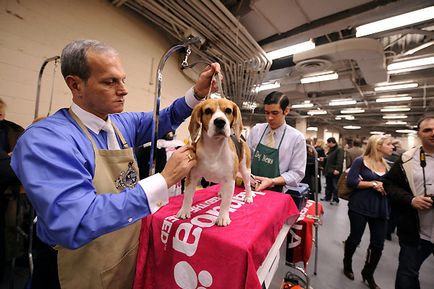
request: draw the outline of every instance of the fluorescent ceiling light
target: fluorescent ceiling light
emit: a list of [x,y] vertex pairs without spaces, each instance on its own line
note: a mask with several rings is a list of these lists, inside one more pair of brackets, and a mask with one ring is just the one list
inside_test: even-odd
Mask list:
[[411,134],[415,134],[418,132],[414,130],[404,129],[399,129],[395,131],[398,133]]
[[276,81],[277,82],[271,83],[265,83],[256,88],[257,93],[258,92],[266,90],[275,89],[273,88],[278,88],[280,87],[280,83]]
[[386,124],[389,125],[406,125],[407,123],[408,122],[400,121],[387,121]]
[[350,115],[338,115],[334,118],[337,120],[343,120],[341,119],[350,120],[354,120],[355,118],[354,116]]
[[405,55],[411,55],[430,46],[434,44],[434,40],[429,42],[428,42],[414,48],[409,50],[408,51],[403,54]]
[[363,109],[356,108],[352,108],[350,109],[346,109],[339,111],[343,114],[347,114],[360,113],[362,113],[366,111]]
[[385,107],[379,110],[382,112],[399,112],[408,111],[412,110],[408,107],[392,107],[388,106],[390,107]]
[[394,62],[388,65],[387,69],[389,73],[396,73],[410,71],[428,68],[433,65],[434,65],[434,56],[428,56],[430,57],[426,57],[406,60]]
[[385,133],[381,131],[371,131],[370,134],[377,135],[382,135]]
[[386,96],[382,96],[376,99],[376,101],[377,103],[392,102],[407,101],[412,100],[412,97],[407,94],[398,95],[400,94],[393,96],[394,95]]
[[380,85],[374,88],[375,92],[382,91],[398,90],[403,89],[414,88],[418,87],[418,83],[412,82],[410,83],[390,83],[386,85]]
[[386,119],[405,119],[409,117],[406,115],[385,115],[381,118]]
[[307,127],[306,130],[309,131],[318,131],[318,127]]
[[352,105],[357,103],[357,101],[352,99],[333,99],[335,100],[331,100],[329,103],[330,106],[339,106],[348,105]]
[[434,18],[434,6],[424,8],[392,17],[370,23],[356,27],[356,37],[360,37],[380,32],[389,30],[400,27],[406,26],[417,23],[429,20]]
[[307,112],[307,114],[312,115],[320,115],[327,114],[327,111],[323,110],[311,110]]
[[301,78],[300,81],[302,84],[306,84],[310,83],[317,82],[332,80],[338,79],[339,75],[335,72],[327,72],[329,73],[324,73],[308,76]]
[[314,104],[309,101],[304,101],[303,103],[299,104],[295,104],[290,107],[294,108],[309,108],[314,106]]
[[272,51],[267,53],[267,56],[272,60],[280,58],[291,55],[309,50],[315,48],[315,43],[311,40],[304,42],[293,45],[279,49]]
[[248,109],[254,110],[258,105],[256,102],[251,102],[245,101],[242,103],[242,107]]
[[343,126],[344,129],[349,129],[356,130],[361,128],[361,126],[347,125],[349,126]]

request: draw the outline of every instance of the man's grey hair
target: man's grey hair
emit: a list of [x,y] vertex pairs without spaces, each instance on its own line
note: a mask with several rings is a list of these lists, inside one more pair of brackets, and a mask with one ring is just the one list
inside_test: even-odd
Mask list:
[[86,56],[89,50],[99,53],[104,53],[108,52],[118,54],[118,52],[113,48],[97,40],[76,40],[66,45],[62,51],[61,58],[61,71],[64,78],[70,75],[74,75],[79,77],[84,80],[87,81],[90,76],[90,68],[88,65]]

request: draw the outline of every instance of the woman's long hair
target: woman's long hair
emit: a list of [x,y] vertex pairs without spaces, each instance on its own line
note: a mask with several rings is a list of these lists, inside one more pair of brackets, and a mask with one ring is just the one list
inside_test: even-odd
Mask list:
[[386,140],[392,140],[391,136],[387,135],[371,135],[373,136],[369,137],[365,151],[363,155],[366,162],[371,170],[378,171],[382,168],[377,167],[377,161],[381,161],[388,170],[389,166],[378,150],[383,145]]

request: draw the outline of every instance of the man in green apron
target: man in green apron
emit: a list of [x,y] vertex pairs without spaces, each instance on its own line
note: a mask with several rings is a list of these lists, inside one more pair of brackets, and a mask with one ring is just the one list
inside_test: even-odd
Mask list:
[[285,118],[289,111],[289,98],[281,92],[273,91],[264,98],[264,107],[267,123],[256,124],[251,130],[247,138],[247,142],[251,150],[252,161],[251,170],[256,182],[255,190],[260,191],[266,189],[274,190],[279,192],[286,191],[288,186],[296,186],[304,178],[306,163],[306,144],[305,139],[302,133],[290,126],[286,124]]
[[[175,151],[161,173],[139,180],[137,166],[132,148],[151,141],[152,113],[122,113],[127,92],[125,81],[126,76],[116,50],[98,41],[92,40],[81,40],[70,43],[63,49],[61,58],[62,72],[66,83],[72,93],[73,104],[30,126],[20,139],[13,154],[12,167],[21,181],[38,217],[37,234],[42,241],[57,250],[57,265],[60,288],[65,289],[131,289],[133,283],[140,228],[140,220],[168,203],[168,188],[187,175],[196,162],[194,153],[187,145]],[[160,113],[159,137],[176,128],[191,114],[192,109],[210,90],[213,75],[221,69],[216,63],[204,69],[194,87]],[[55,284],[50,287],[48,279],[56,278],[57,272],[45,277],[38,276],[38,263],[36,263],[32,288],[55,288]]]

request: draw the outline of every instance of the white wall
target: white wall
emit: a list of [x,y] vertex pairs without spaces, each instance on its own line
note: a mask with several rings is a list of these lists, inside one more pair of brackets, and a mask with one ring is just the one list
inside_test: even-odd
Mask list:
[[[129,91],[126,102],[125,111],[141,111],[153,110],[153,103],[155,87],[155,71],[162,55],[171,45],[158,29],[141,17],[123,7],[117,8],[104,0],[32,0],[10,1],[0,0],[0,96],[8,105],[6,118],[25,127],[31,123],[34,117],[37,82],[39,70],[44,60],[55,55],[60,55],[62,48],[73,39],[98,39],[114,47],[119,51],[127,76],[127,84]],[[175,53],[166,64],[163,73],[161,108],[165,107],[177,97],[183,95],[193,83],[179,71],[178,57]],[[68,107],[71,103],[71,95],[63,81],[59,66],[55,75],[53,108],[51,113],[62,107]],[[39,115],[47,114],[53,76],[53,63],[49,63],[45,70],[42,85]],[[178,138],[182,140],[189,135],[185,122],[177,132]]]

